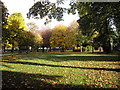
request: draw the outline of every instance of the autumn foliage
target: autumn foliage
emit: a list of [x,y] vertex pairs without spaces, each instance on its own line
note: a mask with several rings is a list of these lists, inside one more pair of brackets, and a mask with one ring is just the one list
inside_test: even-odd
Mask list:
[[63,25],[59,25],[61,26],[56,26],[52,31],[52,37],[51,35],[50,41],[51,47],[56,47],[67,48],[74,47],[76,44],[76,35],[75,31]]

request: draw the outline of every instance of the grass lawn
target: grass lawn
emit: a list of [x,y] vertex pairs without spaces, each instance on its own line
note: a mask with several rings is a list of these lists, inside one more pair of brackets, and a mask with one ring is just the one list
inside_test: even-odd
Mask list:
[[2,77],[3,81],[2,82],[3,88],[20,88],[20,90],[22,90],[26,88],[36,88],[36,89],[44,87],[47,88],[55,88],[53,87],[62,88],[114,88],[118,89],[120,83],[119,82],[120,76],[119,78],[120,70],[120,60],[117,55],[100,54],[82,53],[40,53],[36,54],[25,54],[10,56],[3,56],[3,58],[1,62],[2,64],[2,69],[1,67],[2,73]]

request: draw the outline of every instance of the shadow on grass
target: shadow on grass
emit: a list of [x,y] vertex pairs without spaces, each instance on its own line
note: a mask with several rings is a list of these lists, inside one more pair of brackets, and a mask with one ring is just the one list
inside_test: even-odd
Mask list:
[[[24,73],[18,72],[6,71],[2,71],[2,89],[11,88],[11,89],[16,88],[18,90],[27,90],[25,89],[30,88],[31,90],[31,88],[35,89],[39,90],[37,89],[49,90],[51,88],[51,90],[52,90],[52,88],[57,88],[61,90],[61,89],[63,90],[63,89],[65,90],[65,88],[73,88],[71,89],[76,88],[85,88],[83,89],[88,88],[92,88],[90,87],[94,88],[94,86],[82,85],[76,85],[68,84],[64,85],[66,84],[61,84],[58,82],[58,78],[62,78],[62,76],[49,75],[35,74]],[[46,81],[44,80],[54,80],[56,82],[58,83],[51,84],[53,83],[49,83]]]
[[12,67],[8,65],[2,64],[2,66],[13,69]]
[[[27,60],[33,60],[37,59],[41,60],[42,59],[50,61],[58,62],[67,61],[75,60],[80,61],[120,61],[120,58],[117,56],[102,56],[102,55],[103,54],[99,54],[97,55],[101,55],[101,56],[96,56],[93,54],[95,56],[89,56],[88,57],[89,53],[85,54],[87,53],[44,53],[42,54],[30,54],[20,55],[16,55],[12,57],[13,56],[9,56],[6,58],[3,57],[3,60],[9,60],[7,61],[12,60],[20,60],[18,59]],[[74,54],[76,55],[80,55],[78,56],[70,56]]]
[[51,60],[56,62],[67,61],[73,60],[82,61],[120,61],[120,59],[116,56],[49,56],[45,58],[42,59],[44,59]]
[[32,65],[36,65],[45,66],[56,67],[69,68],[73,68],[84,69],[88,69],[99,70],[112,71],[120,72],[120,69],[116,69],[104,68],[96,68],[84,67],[80,67],[66,66],[57,65],[45,64],[35,63],[31,62],[27,62],[15,61],[2,61],[8,63],[22,64]]

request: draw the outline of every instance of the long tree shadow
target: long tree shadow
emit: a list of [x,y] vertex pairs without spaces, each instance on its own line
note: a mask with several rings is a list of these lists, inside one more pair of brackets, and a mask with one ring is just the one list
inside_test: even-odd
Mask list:
[[67,61],[73,60],[82,61],[120,61],[120,57],[119,59],[117,56],[49,56],[42,59],[51,60],[56,62]]
[[15,61],[4,61],[2,62],[10,63],[21,64],[34,65],[47,66],[54,67],[58,67],[69,68],[73,68],[84,69],[88,69],[99,70],[112,71],[120,72],[120,69],[116,69],[104,68],[97,68],[83,67],[79,67],[67,66],[57,65],[45,64],[35,63],[31,62],[27,62]]
[[76,88],[85,88],[83,89],[90,88],[95,88],[94,86],[84,85],[79,85],[65,84],[61,84],[59,83],[55,84],[49,83],[46,81],[44,80],[48,79],[51,80],[58,81],[58,78],[62,78],[62,76],[49,75],[35,74],[31,74],[18,72],[6,71],[2,71],[2,89],[8,89],[6,90],[11,89],[24,90],[29,89],[33,89],[40,90],[38,89],[42,90],[41,89],[45,90],[49,90],[50,88],[50,90],[56,88],[60,90],[63,89],[61,90],[66,90],[66,88],[73,88],[71,89]]
[[[32,55],[34,54],[30,55],[32,54],[21,55],[23,56],[19,55],[12,57],[10,56],[6,58],[3,58],[3,60],[9,60],[7,61],[12,60],[17,60],[21,59],[26,60],[33,60],[38,59],[39,60],[44,59],[45,60],[57,62],[68,61],[72,60],[83,61],[120,61],[120,58],[117,56],[87,56],[89,55],[85,56],[80,55],[83,54],[84,53],[78,53],[76,54],[75,52],[75,55],[79,55],[80,56],[71,56],[71,53],[49,53],[45,54],[36,54]],[[98,54],[101,55],[103,54]]]
[[13,69],[12,67],[8,65],[2,64],[2,66]]

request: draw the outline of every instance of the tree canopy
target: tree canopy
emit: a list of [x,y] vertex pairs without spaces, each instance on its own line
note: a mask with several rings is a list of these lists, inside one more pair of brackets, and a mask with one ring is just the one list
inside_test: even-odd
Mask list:
[[34,22],[30,22],[28,23],[27,24],[28,30],[33,32],[39,29],[39,28]]
[[67,27],[63,25],[62,25],[55,27],[52,31],[52,35],[50,39],[50,41],[51,47],[55,47],[66,48],[74,47],[76,44],[76,35],[75,31],[74,31]]
[[[120,4],[119,2],[115,3],[117,2],[112,3],[114,2],[106,2],[106,3],[101,2],[97,3],[99,2],[92,3],[88,2],[89,3],[83,3],[79,2],[75,5],[80,7],[78,7],[77,8],[80,18],[78,21],[79,25],[82,30],[83,33],[88,35],[88,37],[90,33],[93,32],[97,31],[99,34],[97,38],[96,38],[98,43],[101,43],[101,45],[104,49],[104,51],[109,52],[110,50],[111,45],[110,44],[112,39],[114,45],[116,45],[120,43],[118,43],[116,44],[116,39],[119,40],[118,38],[119,28],[116,27],[119,27],[119,21],[118,17],[120,16],[120,12],[119,7],[120,9]],[[112,27],[114,24],[116,28],[115,32],[114,29]],[[81,7],[83,7],[81,9],[80,6]]]
[[[1,24],[2,28],[1,26],[2,30],[1,32],[0,30],[0,46],[2,43],[2,46],[7,45],[8,41],[7,40],[7,36],[9,36],[9,32],[7,32],[5,26],[7,23],[7,19],[9,14],[8,11],[7,7],[5,6],[3,2],[0,1],[0,3],[1,13],[2,11],[1,16],[2,24],[1,22],[2,26]],[[1,36],[2,36],[2,37],[1,38]],[[2,40],[1,41],[1,39],[2,39]]]
[[[30,9],[28,15],[28,17],[32,17],[30,16],[37,17],[41,17],[39,18],[47,17],[47,19],[45,20],[51,19],[53,18],[58,20],[58,21],[63,19],[63,13],[66,12],[75,14],[77,9],[80,19],[78,21],[80,30],[82,30],[82,34],[87,35],[89,37],[94,34],[96,33],[99,34],[96,38],[96,41],[100,43],[101,42],[101,45],[105,48],[109,48],[106,50],[107,52],[110,47],[110,45],[109,45],[112,39],[113,41],[114,46],[116,41],[118,43],[115,45],[119,44],[120,28],[120,2],[83,2],[71,0],[70,6],[72,7],[68,8],[64,8],[60,7],[62,5],[59,5],[62,4],[64,4],[64,0],[61,1],[61,3],[59,4],[58,3],[54,3],[50,2],[49,1],[45,3],[41,2],[40,1],[35,3]],[[116,28],[115,32],[113,29],[113,28],[110,27],[115,26]],[[102,41],[98,41],[100,37]],[[117,31],[117,34],[113,34],[116,33]],[[113,31],[115,33],[112,33]],[[96,43],[95,41],[94,43]],[[111,35],[112,34],[112,37]]]

